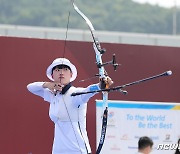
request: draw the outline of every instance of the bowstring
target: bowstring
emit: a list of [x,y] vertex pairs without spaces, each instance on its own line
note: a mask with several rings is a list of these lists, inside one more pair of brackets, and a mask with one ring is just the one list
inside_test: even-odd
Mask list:
[[66,47],[68,34],[69,26],[70,14],[70,10],[68,14],[68,19],[66,27],[65,39],[64,44],[63,56],[61,57],[65,58]]
[[[76,140],[78,144],[79,149],[81,153],[82,154],[82,153],[79,142],[77,136],[76,131],[75,133],[75,129],[73,125],[72,120],[69,113],[65,100],[64,96],[62,96],[62,99],[66,109],[69,120],[70,120],[71,126],[73,130]],[[71,14],[70,9],[68,15],[68,19],[67,23],[65,36],[64,47],[63,54],[62,58],[65,58],[66,47],[67,45],[68,32],[69,28],[70,14]],[[60,78],[60,82],[61,84],[61,80]],[[62,63],[63,65],[63,62]],[[79,115],[78,116],[79,118]]]

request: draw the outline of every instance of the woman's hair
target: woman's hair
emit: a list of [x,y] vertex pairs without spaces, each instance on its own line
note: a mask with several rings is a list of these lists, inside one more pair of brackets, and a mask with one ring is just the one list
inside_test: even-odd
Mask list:
[[62,64],[61,65],[57,65],[52,68],[52,74],[53,72],[56,68],[60,69],[67,68],[71,71],[71,68],[69,66]]

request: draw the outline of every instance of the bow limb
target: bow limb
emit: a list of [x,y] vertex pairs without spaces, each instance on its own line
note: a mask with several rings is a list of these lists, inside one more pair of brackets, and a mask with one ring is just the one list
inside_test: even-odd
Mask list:
[[[95,37],[94,32],[95,30],[91,22],[79,9],[76,5],[73,0],[71,0],[71,2],[75,10],[86,22],[91,32],[91,33],[93,40],[94,43],[93,44],[94,49],[96,56],[96,62],[99,69],[100,80],[102,81],[107,75],[107,74],[104,68],[102,61],[102,55],[104,52],[105,51],[101,49],[100,43],[99,43],[97,38]],[[102,127],[100,141],[97,149],[96,154],[99,154],[102,148],[105,138],[107,125],[108,109],[108,92],[102,92],[103,94],[104,113],[103,114]]]
[[92,24],[88,18],[82,13],[73,1],[72,0],[72,4],[77,13],[79,13],[84,20],[85,20],[88,25],[90,29],[91,30],[93,30],[91,31],[95,30]]
[[84,14],[85,13],[82,13],[74,2],[74,0],[71,0],[71,2],[75,11],[85,20],[88,26],[92,36],[93,40],[93,41],[95,44],[95,45],[99,52],[101,52],[101,50],[102,50],[98,41],[97,37],[95,37],[94,31],[95,31],[94,27],[91,22]]

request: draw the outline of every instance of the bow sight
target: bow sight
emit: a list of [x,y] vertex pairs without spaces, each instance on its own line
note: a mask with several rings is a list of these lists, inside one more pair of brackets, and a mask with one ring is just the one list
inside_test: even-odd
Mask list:
[[[117,64],[116,61],[115,54],[113,54],[112,60],[108,62],[102,63],[97,63],[97,67],[100,68],[103,66],[110,64],[112,64],[112,65],[114,69],[115,72],[117,70],[117,66],[121,65],[119,64]],[[96,47],[102,56],[106,51],[106,49],[104,48],[102,49],[99,42],[97,38],[95,38],[95,42],[94,42]]]
[[112,65],[114,69],[115,72],[117,70],[117,66],[121,65],[117,63],[116,62],[115,54],[114,53],[111,61],[100,64],[99,62],[97,65],[97,67],[100,68],[103,66],[110,64],[112,64]]

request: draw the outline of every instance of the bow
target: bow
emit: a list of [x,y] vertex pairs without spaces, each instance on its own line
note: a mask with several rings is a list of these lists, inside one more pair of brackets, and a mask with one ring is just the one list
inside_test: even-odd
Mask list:
[[113,57],[112,61],[104,63],[102,61],[102,56],[105,52],[106,50],[101,48],[100,43],[97,38],[96,36],[95,38],[94,32],[95,30],[92,24],[88,18],[81,12],[75,4],[73,0],[71,0],[73,6],[75,10],[86,22],[91,32],[91,33],[93,40],[93,45],[96,56],[96,60],[97,66],[99,69],[99,77],[102,84],[101,90],[98,90],[86,92],[73,93],[72,96],[80,95],[89,93],[93,93],[102,92],[103,96],[104,111],[103,115],[102,126],[101,135],[98,147],[96,153],[97,154],[99,154],[102,148],[105,138],[107,125],[108,109],[108,92],[114,91],[118,91],[123,94],[125,95],[128,93],[125,89],[124,91],[123,88],[145,82],[151,80],[159,78],[159,77],[168,76],[172,75],[172,71],[167,71],[163,73],[150,77],[140,80],[129,83],[119,86],[111,88],[110,88],[104,83],[103,82],[107,75],[107,73],[104,68],[104,66],[108,64],[112,64],[114,68],[115,71],[116,69],[119,64],[117,64],[115,59],[115,55],[113,55]]
[[[75,10],[86,22],[90,30],[93,40],[93,46],[96,56],[96,63],[99,70],[99,77],[102,84],[101,84],[103,89],[105,89],[110,88],[104,83],[104,79],[107,77],[107,73],[104,68],[104,65],[111,64],[113,65],[114,69],[115,71],[118,65],[116,62],[115,57],[115,55],[113,55],[113,60],[109,62],[103,63],[102,60],[102,56],[105,52],[106,50],[101,48],[100,42],[99,42],[97,37],[95,36],[94,32],[95,30],[91,22],[79,9],[76,5],[73,0],[71,0],[73,6]],[[103,93],[102,91],[103,97],[104,110],[103,114],[102,125],[101,135],[98,147],[96,153],[97,154],[99,154],[102,148],[105,138],[107,125],[108,109],[108,93],[109,92],[105,91]]]

